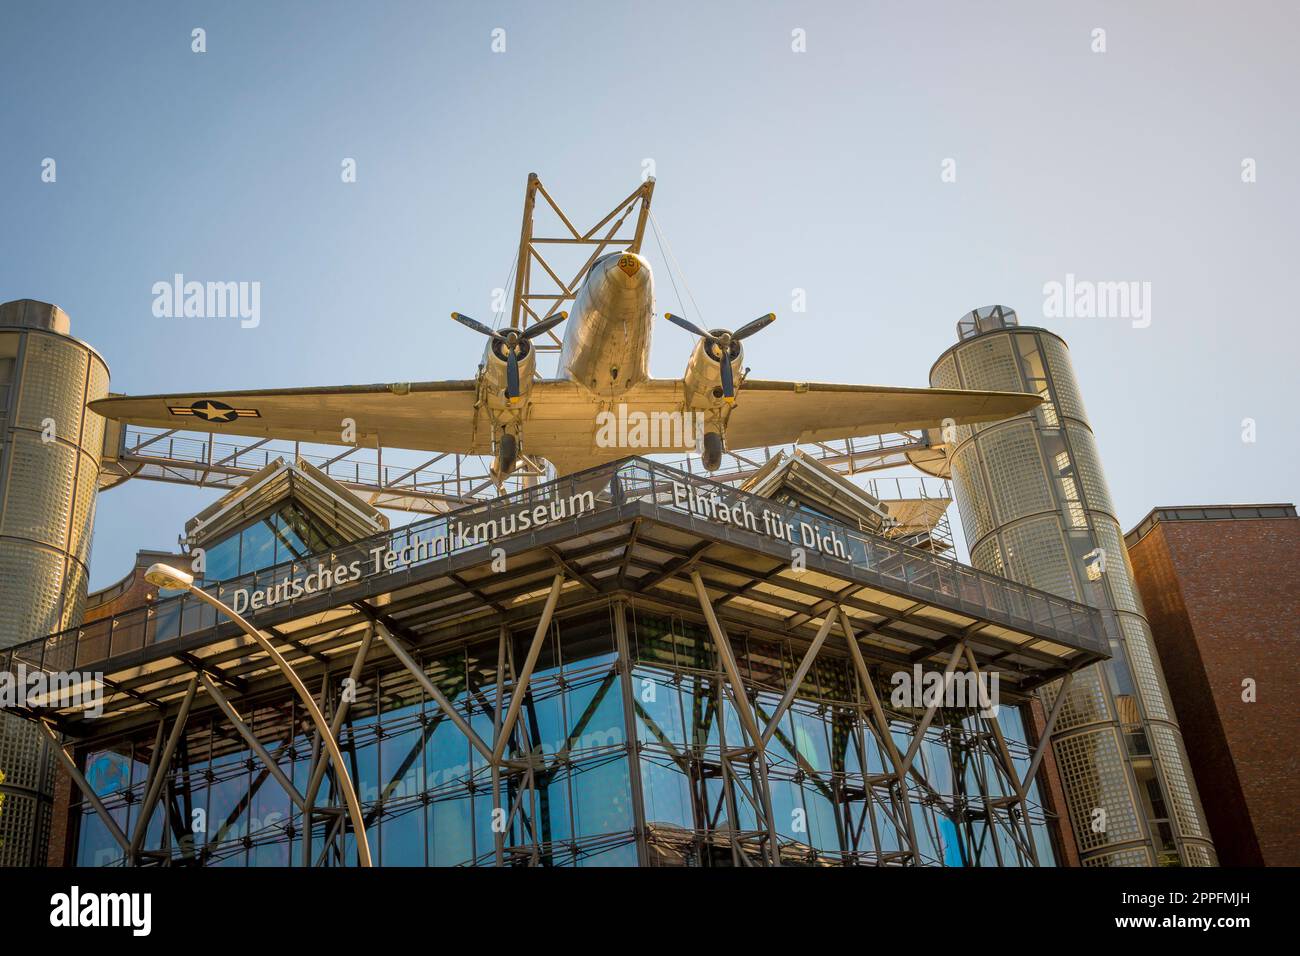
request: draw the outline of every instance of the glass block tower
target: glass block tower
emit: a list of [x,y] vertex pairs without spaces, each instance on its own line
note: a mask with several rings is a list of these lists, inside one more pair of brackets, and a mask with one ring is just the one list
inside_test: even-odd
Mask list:
[[[89,555],[105,420],[86,410],[87,402],[107,395],[110,374],[105,362],[92,348],[69,336],[69,317],[58,307],[28,299],[0,304],[0,648],[37,638],[80,624],[87,592]],[[43,865],[49,828],[53,765],[36,725],[0,712],[0,865]]]
[[[958,324],[959,342],[940,357],[931,370],[931,386],[1032,392],[1044,398],[1041,407],[1007,421],[948,429],[948,465],[973,566],[1059,595],[1115,611],[1110,660],[1075,674],[1051,739],[1082,861],[1089,866],[1216,865],[1217,861],[1148,624],[1137,590],[1065,342],[1047,330],[1019,326],[1013,309],[993,305],[969,313]],[[1044,688],[1044,707],[1052,708],[1060,682]]]

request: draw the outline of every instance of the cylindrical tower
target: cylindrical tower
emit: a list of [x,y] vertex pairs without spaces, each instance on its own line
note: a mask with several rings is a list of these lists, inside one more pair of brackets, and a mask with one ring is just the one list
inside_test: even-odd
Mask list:
[[[89,555],[105,420],[87,410],[87,402],[107,395],[109,374],[105,361],[89,346],[71,337],[68,315],[55,306],[28,299],[0,304],[0,648],[33,639],[80,624],[87,592]],[[43,865],[49,832],[53,767],[43,738],[31,723],[0,712],[0,865]]]
[[[1062,775],[1071,823],[1085,866],[1167,865],[1210,866],[1217,862],[1152,637],[1138,593],[1065,342],[1046,329],[1019,327],[1013,310],[994,305],[968,313],[958,324],[959,343],[943,354],[930,371],[931,386],[1032,392],[1045,400],[1037,409],[1003,422],[952,428],[947,435],[949,469],[973,566],[1115,612],[1110,660],[1076,673],[1053,732],[1052,747]],[[1051,708],[1060,683],[1044,688],[1044,706]]]

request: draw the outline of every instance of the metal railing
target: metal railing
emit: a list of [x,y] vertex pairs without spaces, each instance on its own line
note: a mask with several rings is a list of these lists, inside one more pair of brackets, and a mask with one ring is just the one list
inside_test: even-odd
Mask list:
[[[391,499],[410,499],[404,504],[386,500],[383,505],[406,510],[442,512],[477,498],[495,498],[495,485],[489,473],[490,458],[447,454],[434,455],[371,447],[336,447],[281,440],[218,440],[214,434],[205,437],[128,425],[123,429],[115,464],[135,477],[231,489],[279,458],[305,460],[334,480],[354,490]],[[516,488],[524,484],[522,473],[507,478],[507,487]],[[443,470],[433,467],[445,461]]]
[[[105,467],[104,484],[110,486],[129,477],[230,489],[278,458],[306,460],[333,479],[358,492],[371,496],[372,505],[421,513],[439,513],[479,500],[495,498],[496,489],[489,473],[490,456],[421,453],[388,447],[334,446],[275,439],[256,439],[127,425]],[[904,433],[805,444],[798,447],[825,465],[847,476],[908,463],[906,453],[930,447],[925,435]],[[722,483],[739,483],[755,473],[768,459],[774,449],[762,448],[726,454],[718,471],[704,476]],[[543,476],[540,469],[527,473],[518,472],[506,478],[506,490],[514,491]],[[704,473],[697,455],[669,461],[669,465],[693,473]]]

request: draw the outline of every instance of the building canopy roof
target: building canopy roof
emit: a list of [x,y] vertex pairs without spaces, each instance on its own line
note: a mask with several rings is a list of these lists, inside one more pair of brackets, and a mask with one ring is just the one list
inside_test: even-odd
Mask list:
[[[910,668],[914,664],[942,669],[955,646],[964,639],[982,670],[998,672],[1004,694],[1020,694],[1105,657],[1116,622],[1102,612],[822,517],[642,459],[630,459],[594,468],[493,501],[384,532],[322,554],[207,587],[273,638],[305,679],[356,648],[376,619],[415,649],[428,649],[536,619],[556,574],[565,576],[557,610],[560,615],[621,596],[633,604],[698,616],[700,611],[690,574],[700,574],[717,617],[728,632],[811,641],[827,614],[842,607],[867,662]],[[193,597],[184,595],[0,652],[0,667],[101,673],[104,716],[89,722],[79,710],[52,700],[42,714],[72,734],[89,735],[156,718],[157,706],[179,699],[197,666],[245,692],[281,681],[273,665],[250,638]],[[837,629],[827,648],[847,650]]]
[[203,547],[291,497],[328,526],[334,528],[347,539],[367,537],[388,529],[389,521],[383,514],[302,458],[291,463],[278,457],[188,521],[185,527],[186,538],[192,546]]

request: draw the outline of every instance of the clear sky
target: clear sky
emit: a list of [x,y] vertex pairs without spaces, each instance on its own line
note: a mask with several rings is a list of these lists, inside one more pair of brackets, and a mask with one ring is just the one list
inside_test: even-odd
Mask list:
[[[451,308],[486,317],[514,256],[525,177],[533,170],[576,216],[595,216],[636,186],[649,159],[657,177],[654,211],[707,323],[734,326],[771,309],[783,319],[748,343],[747,361],[761,377],[922,386],[964,311],[996,302],[1017,308],[1023,324],[1045,324],[1068,340],[1124,528],[1157,505],[1296,500],[1297,317],[1287,284],[1297,277],[1300,7],[1292,2],[957,2],[360,3],[6,2],[0,15],[0,297],[55,301],[111,365],[114,391],[132,393],[471,377],[482,343],[446,318]],[[138,547],[172,548],[184,522],[215,493],[140,481],[102,495],[92,561],[93,588],[121,577]],[[178,272],[197,280],[261,282],[261,323],[154,318],[152,286]],[[1124,318],[1043,318],[1045,283],[1080,280],[1150,282],[1149,327]],[[680,375],[691,339],[660,321],[651,366],[656,376]],[[660,311],[679,307],[655,250]],[[806,289],[807,312],[791,313],[792,289]],[[357,183],[341,182],[343,159],[357,160]],[[205,29],[207,53],[191,52],[193,28]],[[56,160],[56,182],[42,182],[44,159]],[[505,30],[505,52],[492,52],[493,29]],[[1242,441],[1244,418],[1255,420],[1256,441]],[[1242,182],[1244,159],[1254,160],[1256,182]]]

